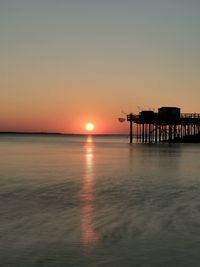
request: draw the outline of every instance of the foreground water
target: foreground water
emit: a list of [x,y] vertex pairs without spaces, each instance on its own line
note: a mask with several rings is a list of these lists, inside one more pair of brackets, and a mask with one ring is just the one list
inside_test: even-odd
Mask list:
[[200,145],[196,144],[160,145],[135,144],[129,145],[126,137],[93,137],[17,136],[1,135],[0,140],[0,266],[17,266],[21,267],[40,266],[134,266],[200,266]]

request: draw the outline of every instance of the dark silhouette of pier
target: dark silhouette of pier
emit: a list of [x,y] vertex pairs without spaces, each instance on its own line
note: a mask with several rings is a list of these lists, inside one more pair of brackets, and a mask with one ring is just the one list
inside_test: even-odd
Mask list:
[[158,113],[150,110],[143,110],[137,115],[131,113],[127,115],[127,119],[130,123],[130,144],[133,140],[133,124],[136,124],[136,138],[137,142],[142,143],[156,143],[167,142],[172,143],[189,142],[191,143],[196,142],[200,142],[200,114],[196,113],[181,113],[181,109],[177,107],[162,107],[158,109]]

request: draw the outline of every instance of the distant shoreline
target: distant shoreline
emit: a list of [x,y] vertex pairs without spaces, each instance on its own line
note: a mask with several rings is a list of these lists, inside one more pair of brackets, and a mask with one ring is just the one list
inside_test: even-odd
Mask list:
[[62,136],[86,136],[90,135],[95,136],[128,136],[128,134],[94,134],[90,133],[82,134],[66,133],[47,132],[0,132],[0,135],[52,135],[57,136],[55,135]]
[[30,135],[28,134],[33,135],[74,135],[72,134],[57,133],[51,132],[0,132],[0,134],[5,134],[20,135]]

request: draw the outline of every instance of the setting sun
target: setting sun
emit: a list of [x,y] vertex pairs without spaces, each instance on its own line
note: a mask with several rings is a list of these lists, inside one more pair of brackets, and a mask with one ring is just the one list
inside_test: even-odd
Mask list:
[[94,129],[94,124],[90,122],[88,123],[86,123],[85,128],[87,131],[93,131]]

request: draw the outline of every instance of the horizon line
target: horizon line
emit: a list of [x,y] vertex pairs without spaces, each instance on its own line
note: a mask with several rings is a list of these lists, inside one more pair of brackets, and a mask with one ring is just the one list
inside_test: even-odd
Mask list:
[[81,136],[86,135],[84,136],[92,135],[96,136],[103,135],[101,136],[112,135],[116,135],[127,136],[130,134],[126,133],[108,133],[104,134],[96,133],[67,133],[51,132],[35,132],[13,131],[0,131],[0,134],[28,134],[35,135],[33,134],[38,135],[83,135]]

